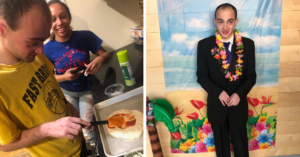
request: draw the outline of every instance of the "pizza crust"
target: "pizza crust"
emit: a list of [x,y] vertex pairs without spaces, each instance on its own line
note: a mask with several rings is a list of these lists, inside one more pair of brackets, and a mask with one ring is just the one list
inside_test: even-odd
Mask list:
[[136,120],[135,125],[127,127],[124,129],[119,128],[117,127],[113,128],[109,128],[107,125],[108,133],[114,137],[119,138],[130,140],[136,139],[140,137],[143,133],[143,115],[141,111],[135,110],[122,109],[114,112],[109,115],[108,118],[118,114],[127,114],[132,113],[130,114],[134,115]]

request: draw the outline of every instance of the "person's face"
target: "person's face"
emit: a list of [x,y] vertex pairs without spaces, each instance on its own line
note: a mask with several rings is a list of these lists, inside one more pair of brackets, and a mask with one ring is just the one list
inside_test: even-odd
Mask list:
[[216,14],[216,19],[214,19],[214,22],[217,27],[219,33],[225,41],[230,39],[230,38],[233,34],[234,28],[237,24],[238,23],[238,19],[235,19],[235,13],[233,9],[231,8],[227,8],[223,9],[219,9]]
[[33,62],[37,54],[43,54],[44,41],[50,36],[49,30],[51,29],[51,19],[47,18],[38,7],[32,7],[32,9],[23,15],[20,20],[18,26],[17,30],[14,31],[10,29],[8,25],[2,24],[2,29],[4,33],[1,34],[4,40],[4,44],[6,49],[18,60],[23,60],[26,62]]
[[57,36],[63,38],[67,36],[70,31],[69,32],[70,22],[70,18],[66,10],[62,5],[58,3],[54,3],[49,7],[52,15],[52,30],[55,34]]

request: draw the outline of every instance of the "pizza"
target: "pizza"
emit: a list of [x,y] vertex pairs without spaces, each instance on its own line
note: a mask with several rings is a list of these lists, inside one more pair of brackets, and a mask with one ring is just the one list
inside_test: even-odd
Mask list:
[[109,134],[117,138],[128,139],[126,140],[131,140],[139,138],[142,134],[143,132],[143,115],[141,111],[135,110],[121,109],[110,114],[107,119],[109,123],[108,123],[107,127],[108,131]]

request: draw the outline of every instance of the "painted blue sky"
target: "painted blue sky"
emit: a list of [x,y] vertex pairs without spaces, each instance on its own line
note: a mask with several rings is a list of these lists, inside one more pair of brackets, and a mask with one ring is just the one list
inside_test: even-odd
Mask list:
[[222,3],[231,3],[237,8],[239,21],[236,27],[242,36],[250,38],[255,41],[256,63],[256,69],[258,77],[256,86],[278,86],[280,42],[281,26],[282,0],[198,0],[157,0],[158,4],[159,18],[161,37],[162,49],[164,62],[166,89],[169,90],[187,90],[202,89],[196,82],[195,72],[196,68],[196,58],[197,42],[202,39],[211,36],[216,28],[213,21],[215,8]]

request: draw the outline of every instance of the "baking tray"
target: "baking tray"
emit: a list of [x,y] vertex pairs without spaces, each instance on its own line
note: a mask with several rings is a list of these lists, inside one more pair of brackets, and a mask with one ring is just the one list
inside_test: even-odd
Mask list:
[[[113,112],[117,110],[124,109],[137,110],[143,113],[143,86],[118,96],[96,104],[95,106],[94,104],[94,109],[95,117],[97,121],[106,120],[109,115]],[[107,126],[108,125],[98,125],[98,127],[105,155],[109,157],[113,157],[122,156],[126,154],[129,151],[135,148],[139,147],[143,147],[143,133],[140,138],[133,140],[128,140],[116,138],[112,136],[108,133]]]

